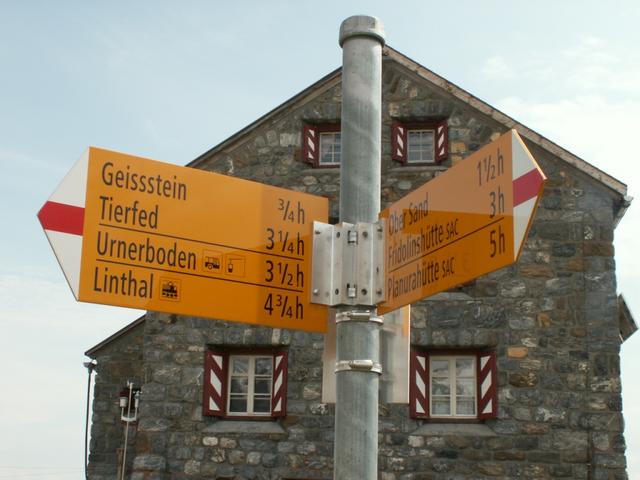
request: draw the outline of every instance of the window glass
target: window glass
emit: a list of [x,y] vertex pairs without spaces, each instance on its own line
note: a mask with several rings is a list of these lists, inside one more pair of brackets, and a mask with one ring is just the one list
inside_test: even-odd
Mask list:
[[450,403],[448,399],[440,399],[434,398],[432,404],[432,415],[450,416]]
[[475,388],[475,382],[471,379],[462,379],[458,378],[456,381],[456,392],[458,396],[473,396]]
[[435,134],[434,130],[408,130],[407,135],[407,163],[416,163],[435,162],[435,157],[434,140]]
[[270,413],[271,407],[270,402],[270,398],[256,398],[254,402],[254,413]]
[[341,136],[340,132],[326,132],[320,134],[320,141],[319,164],[322,165],[339,165],[341,158]]
[[461,416],[468,417],[476,415],[476,377],[475,356],[440,356],[430,358],[430,388],[431,416],[452,417]]
[[230,386],[230,393],[235,394],[248,393],[248,378],[232,378]]
[[269,379],[256,379],[254,385],[254,390],[256,394],[270,394],[271,384],[271,380]]
[[433,359],[431,364],[432,366],[432,376],[442,377],[449,378],[449,360],[441,360]]
[[432,384],[432,394],[435,396],[440,396],[444,395],[449,396],[450,394],[450,382],[449,378],[442,379],[434,377]]
[[269,357],[256,358],[256,375],[271,375],[272,371],[273,359]]
[[228,414],[233,415],[269,415],[271,411],[273,356],[230,356],[230,365],[228,393]]
[[249,359],[245,357],[239,357],[237,358],[232,358],[232,372],[235,374],[247,374],[249,366]]
[[472,358],[456,358],[456,375],[459,377],[463,377],[474,378],[474,362]]
[[247,413],[247,399],[243,398],[231,397],[229,404],[229,413]]
[[475,416],[475,401],[467,399],[458,399],[456,405],[456,414],[462,416]]

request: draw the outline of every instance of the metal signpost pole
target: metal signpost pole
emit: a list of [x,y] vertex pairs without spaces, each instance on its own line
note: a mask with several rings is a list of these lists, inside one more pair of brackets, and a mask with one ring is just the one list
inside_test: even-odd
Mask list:
[[[340,189],[340,221],[354,224],[360,222],[376,223],[380,208],[381,160],[381,71],[384,34],[382,23],[374,17],[355,16],[347,19],[341,24],[339,42],[343,49],[341,139],[342,149]],[[380,326],[374,305],[340,305],[337,310],[336,403],[334,464],[334,478],[342,480],[373,480],[377,478],[378,449],[378,399],[379,375],[381,371],[379,346]]]

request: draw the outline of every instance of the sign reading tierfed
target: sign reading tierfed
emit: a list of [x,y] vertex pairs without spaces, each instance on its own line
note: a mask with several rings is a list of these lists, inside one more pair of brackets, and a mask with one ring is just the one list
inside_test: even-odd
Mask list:
[[378,306],[379,313],[385,313],[464,283],[515,262],[518,258],[546,178],[515,130],[511,130],[384,210],[380,216],[386,220],[385,251],[385,276],[386,300]]
[[314,220],[327,221],[328,199],[195,169],[178,166],[91,147],[77,163],[41,210],[38,216],[76,298],[82,301],[319,332],[326,331],[327,308],[310,303],[311,237]]

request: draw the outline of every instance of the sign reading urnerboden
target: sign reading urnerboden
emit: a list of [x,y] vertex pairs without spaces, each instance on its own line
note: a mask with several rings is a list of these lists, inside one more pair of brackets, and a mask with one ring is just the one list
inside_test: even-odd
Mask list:
[[71,171],[38,215],[76,298],[82,301],[312,331],[326,331],[327,307],[310,303],[311,240],[313,220],[327,220],[328,199],[200,170],[174,165],[91,147]]

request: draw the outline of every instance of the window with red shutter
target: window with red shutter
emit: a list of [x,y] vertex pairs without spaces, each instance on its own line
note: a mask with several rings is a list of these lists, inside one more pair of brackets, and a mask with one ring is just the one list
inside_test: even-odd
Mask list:
[[435,161],[439,163],[445,160],[448,156],[449,152],[448,129],[448,124],[446,120],[444,120],[435,125]]
[[326,123],[322,124],[306,124],[303,128],[303,144],[302,153],[304,161],[311,164],[315,167],[339,167],[341,159],[341,127],[340,123]]
[[422,352],[412,351],[410,359],[410,411],[412,416],[416,418],[429,418],[429,394],[428,390],[429,384],[429,363],[428,354]]
[[391,130],[392,159],[405,164],[424,165],[439,163],[445,160],[448,156],[448,131],[447,120],[436,122],[393,122]]
[[219,351],[212,349],[205,352],[205,363],[203,397],[203,415],[230,418],[251,418],[280,417],[286,415],[286,398],[288,357],[286,351]]
[[474,351],[455,352],[423,351],[416,350],[411,352],[410,379],[410,413],[412,417],[435,420],[442,419],[453,419],[457,420],[493,418],[497,416],[496,352]]
[[203,414],[206,416],[223,416],[226,411],[226,395],[227,381],[226,383],[227,374],[226,370],[227,364],[227,354],[223,352],[211,349],[205,352],[205,362],[203,386]]
[[286,415],[287,368],[288,360],[288,356],[286,351],[284,351],[274,355],[273,360],[273,383],[271,407],[272,416],[277,417],[281,417]]
[[308,124],[303,126],[303,160],[309,164],[316,165],[318,161],[319,142],[317,126]]
[[392,125],[392,136],[391,140],[392,150],[392,159],[399,162],[406,163],[406,152],[407,134],[407,130],[403,123],[395,122]]
[[478,356],[478,418],[482,419],[489,418],[496,418],[498,411],[496,353],[494,352],[480,352]]

